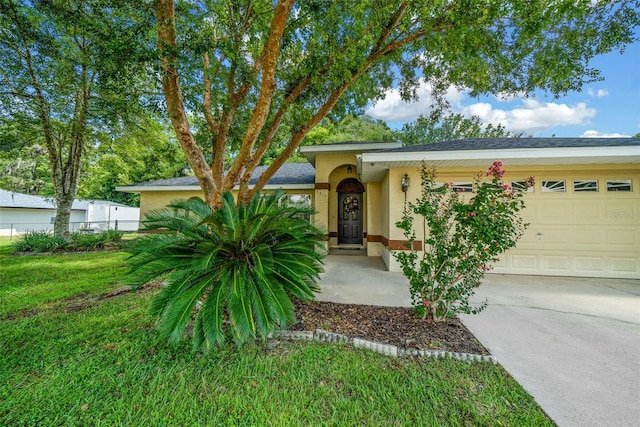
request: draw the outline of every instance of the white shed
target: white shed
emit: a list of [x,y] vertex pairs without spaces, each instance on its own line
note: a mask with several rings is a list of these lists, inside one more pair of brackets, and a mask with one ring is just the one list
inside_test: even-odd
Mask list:
[[[52,231],[56,213],[55,199],[39,196],[29,195],[0,189],[0,235],[9,236],[20,234],[29,231],[41,230]],[[134,231],[138,229],[139,208],[128,206],[114,202],[99,200],[75,200],[72,205],[70,217],[70,231],[83,230],[89,230],[100,231],[110,229],[116,229],[126,231]]]

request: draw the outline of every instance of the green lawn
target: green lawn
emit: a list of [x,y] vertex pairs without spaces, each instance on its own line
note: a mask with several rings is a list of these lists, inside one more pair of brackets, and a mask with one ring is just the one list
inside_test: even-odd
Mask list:
[[343,345],[286,342],[246,346],[239,352],[231,346],[208,354],[192,353],[188,339],[178,346],[170,346],[158,339],[147,311],[152,292],[128,294],[96,301],[95,296],[123,286],[126,269],[124,253],[29,256],[12,256],[6,242],[0,242],[0,425],[276,425],[280,426],[301,425],[453,425],[553,425],[529,395],[500,367],[485,363],[468,363],[451,360],[414,360],[392,358]]

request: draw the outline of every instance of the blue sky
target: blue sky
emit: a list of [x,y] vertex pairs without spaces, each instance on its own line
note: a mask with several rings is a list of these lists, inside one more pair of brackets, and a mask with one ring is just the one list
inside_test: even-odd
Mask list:
[[[468,115],[478,115],[484,123],[501,124],[511,131],[520,132],[537,137],[596,137],[633,136],[640,131],[640,42],[626,47],[625,53],[614,52],[594,58],[590,65],[600,70],[604,80],[586,85],[581,92],[573,92],[556,99],[550,93],[538,92],[528,99],[516,98],[508,100],[501,100],[494,97],[470,98],[467,94],[451,90],[447,97],[451,103],[454,111]],[[391,128],[399,128],[403,124],[414,120],[418,115],[427,113],[430,105],[429,87],[425,85],[419,89],[420,99],[415,103],[406,103],[401,101],[397,91],[390,91],[385,99],[367,109],[365,113],[374,118],[384,120]]]

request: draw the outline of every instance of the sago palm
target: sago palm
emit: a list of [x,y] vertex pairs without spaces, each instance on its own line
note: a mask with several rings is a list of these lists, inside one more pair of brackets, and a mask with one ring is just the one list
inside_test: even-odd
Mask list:
[[266,195],[257,194],[247,206],[237,205],[231,193],[223,194],[223,206],[215,211],[198,198],[175,201],[165,208],[149,212],[144,223],[146,229],[164,231],[143,236],[132,246],[129,261],[134,284],[140,286],[152,279],[167,278],[166,284],[152,302],[151,313],[159,318],[159,330],[173,342],[179,340],[195,312],[193,336],[194,347],[208,349],[225,341],[230,335],[238,345],[258,337],[264,337],[296,320],[291,296],[306,300],[313,300],[324,254],[318,248],[323,233],[300,216],[311,214],[312,209],[296,206],[279,206],[282,192]]

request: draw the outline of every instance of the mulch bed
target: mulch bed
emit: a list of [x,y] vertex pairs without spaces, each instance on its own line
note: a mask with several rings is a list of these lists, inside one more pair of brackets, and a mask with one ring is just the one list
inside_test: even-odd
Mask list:
[[288,329],[299,331],[321,329],[355,338],[359,338],[400,347],[421,350],[438,350],[485,355],[490,354],[465,326],[457,318],[442,322],[418,319],[411,308],[389,307],[321,302],[317,301],[306,303],[294,299],[298,322]]

